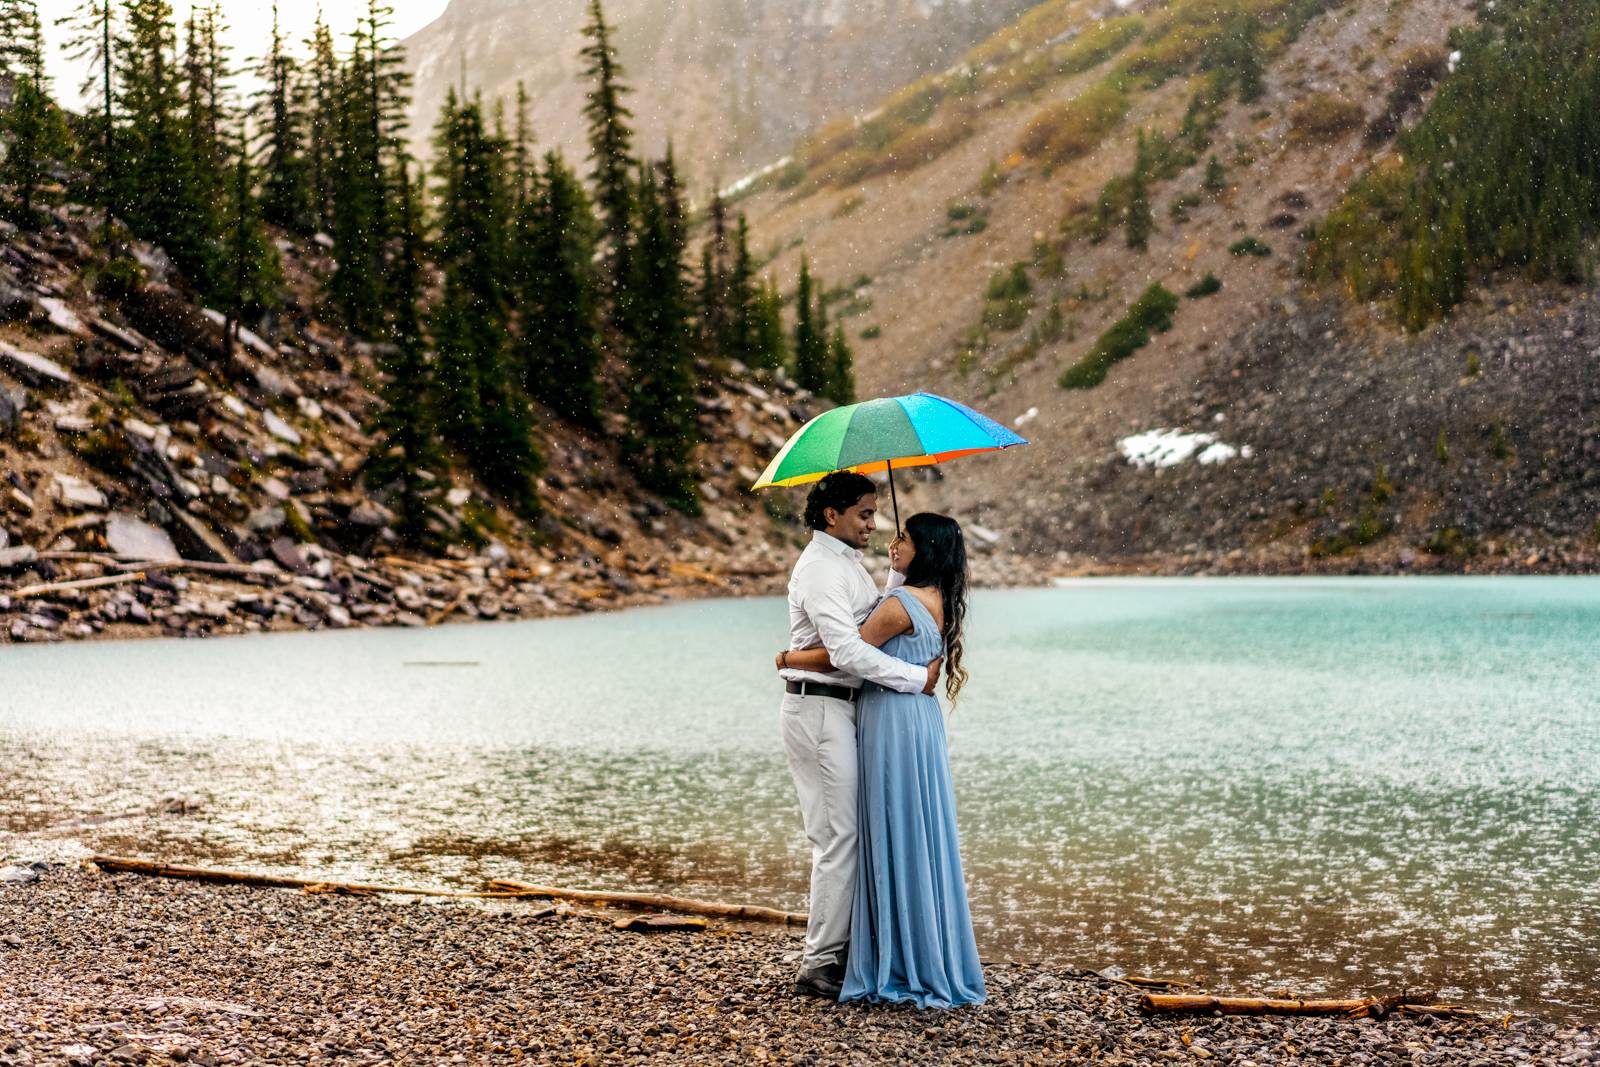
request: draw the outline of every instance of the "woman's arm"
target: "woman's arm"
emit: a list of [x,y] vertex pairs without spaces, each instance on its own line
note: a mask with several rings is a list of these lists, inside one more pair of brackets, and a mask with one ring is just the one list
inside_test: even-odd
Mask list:
[[[911,632],[913,626],[909,615],[901,601],[894,596],[883,600],[862,626],[860,632],[862,639],[875,647],[881,648],[891,638],[899,634]],[[780,653],[774,662],[779,669],[795,669],[820,673],[830,673],[834,668],[826,649],[820,646],[816,648]]]

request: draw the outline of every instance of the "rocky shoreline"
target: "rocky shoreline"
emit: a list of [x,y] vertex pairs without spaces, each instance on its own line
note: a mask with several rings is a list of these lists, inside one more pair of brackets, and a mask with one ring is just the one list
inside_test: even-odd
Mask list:
[[[627,571],[559,557],[521,564],[503,550],[486,555],[432,558],[338,556],[314,545],[283,545],[281,553],[245,566],[180,560],[146,561],[102,553],[65,551],[34,554],[22,574],[0,575],[0,645],[100,638],[201,637],[260,632],[382,626],[421,627],[443,623],[562,616],[708,597],[774,595],[784,592],[789,559],[732,571],[716,559],[662,560],[641,570]],[[974,560],[974,579],[986,586],[1040,585],[1049,579],[1043,569],[993,554]]]
[[1094,972],[994,962],[986,963],[989,1003],[949,1013],[833,1005],[793,996],[789,989],[800,932],[715,924],[705,932],[640,934],[617,930],[588,913],[527,903],[436,901],[343,896],[165,881],[42,865],[9,867],[0,882],[0,1066],[57,1064],[414,1063],[1061,1063],[1147,1064],[1207,1060],[1235,1064],[1527,1064],[1600,1062],[1600,1033],[1518,1015],[1509,1020],[1148,1017],[1138,1012],[1138,990]]

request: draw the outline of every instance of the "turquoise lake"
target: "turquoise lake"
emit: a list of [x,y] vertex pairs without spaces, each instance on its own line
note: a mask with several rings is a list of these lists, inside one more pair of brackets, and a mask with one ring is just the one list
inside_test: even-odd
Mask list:
[[[1447,998],[1566,1019],[1600,1020],[1600,578],[1086,580],[1051,589],[977,593],[970,612],[968,688],[949,723],[969,889],[983,955],[1203,980],[1213,991],[1360,994],[1426,986]],[[783,603],[762,599],[689,603],[599,616],[469,627],[0,648],[0,857],[70,859],[92,850],[316,876],[478,888],[489,877],[669,891],[803,908],[808,854],[776,727],[779,690],[770,660],[787,635]],[[150,813],[169,794],[197,796],[192,814]]]

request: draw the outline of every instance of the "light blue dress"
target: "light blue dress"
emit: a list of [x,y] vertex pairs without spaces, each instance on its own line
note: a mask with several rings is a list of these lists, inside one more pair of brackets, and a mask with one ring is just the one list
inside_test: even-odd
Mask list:
[[[947,1008],[984,1001],[985,987],[968,907],[959,849],[955,802],[942,709],[932,695],[897,693],[868,682],[858,705],[859,813],[859,863],[847,967],[840,1000],[911,1003],[920,1008]],[[925,665],[942,653],[943,641],[933,618],[913,593],[902,588],[894,591],[912,620],[914,632],[895,636],[882,647],[888,655]]]

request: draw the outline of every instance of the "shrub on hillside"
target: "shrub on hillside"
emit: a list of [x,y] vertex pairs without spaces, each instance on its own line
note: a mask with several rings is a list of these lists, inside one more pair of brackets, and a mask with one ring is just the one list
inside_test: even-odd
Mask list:
[[1025,129],[1018,147],[1023,154],[1053,166],[1078,158],[1095,149],[1109,132],[1121,122],[1130,105],[1127,94],[1114,83],[1104,80],[1071,100],[1049,105],[1039,111]]
[[1291,111],[1290,124],[1293,135],[1303,141],[1334,142],[1365,124],[1365,114],[1360,104],[1342,95],[1331,93],[1317,93],[1296,102]]
[[1051,50],[1032,55],[1002,67],[988,78],[986,84],[1000,102],[1017,99],[1035,92],[1057,79],[1069,77],[1089,71],[1115,56],[1140,37],[1144,30],[1144,20],[1135,14],[1098,21],[1073,39]]
[[1203,279],[1192,286],[1185,292],[1185,296],[1190,299],[1199,299],[1219,292],[1222,288],[1222,283],[1214,274],[1208,273]]
[[1071,389],[1089,389],[1101,384],[1111,366],[1149,343],[1152,333],[1169,331],[1173,324],[1173,316],[1179,305],[1179,298],[1157,282],[1149,287],[1121,318],[1102,335],[1087,355],[1066,370],[1059,381],[1061,387]]
[[1270,247],[1253,236],[1247,236],[1231,244],[1228,250],[1230,254],[1236,257],[1246,256],[1259,257],[1268,257],[1273,253]]
[[1442,46],[1419,46],[1406,51],[1397,62],[1392,84],[1383,109],[1367,128],[1364,138],[1369,145],[1377,145],[1396,135],[1406,115],[1419,104],[1424,96],[1447,71],[1449,52]]

